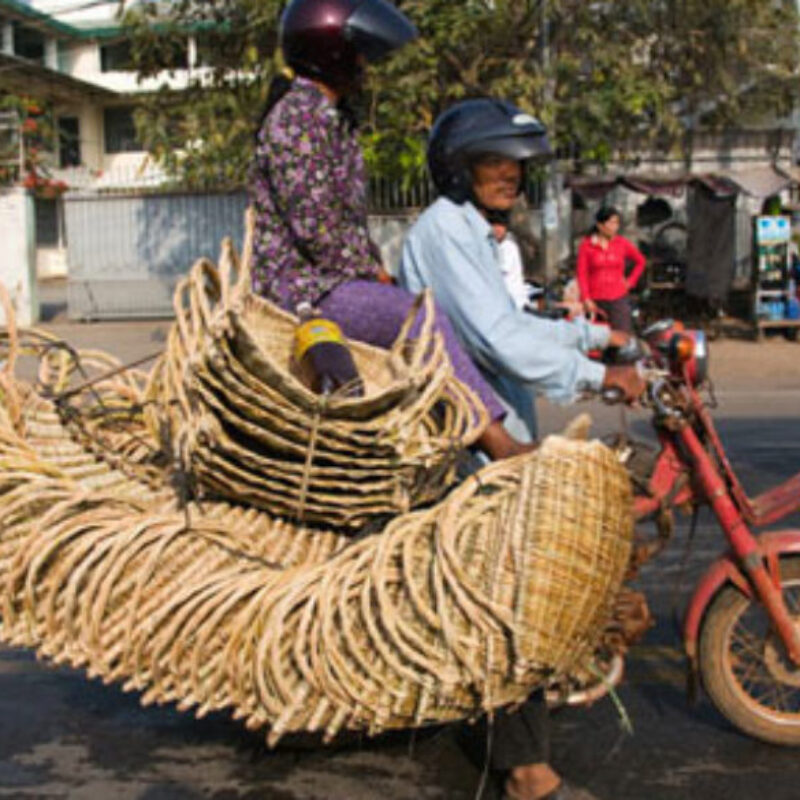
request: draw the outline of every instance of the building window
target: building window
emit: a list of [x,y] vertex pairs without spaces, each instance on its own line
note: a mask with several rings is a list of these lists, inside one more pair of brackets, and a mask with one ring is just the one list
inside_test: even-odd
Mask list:
[[139,151],[143,149],[137,137],[132,107],[114,107],[104,109],[105,153],[110,154]]
[[241,59],[241,48],[238,43],[232,40],[229,33],[216,31],[205,31],[197,34],[195,38],[196,48],[195,67],[235,68]]
[[43,35],[35,30],[24,26],[14,22],[13,33],[13,42],[14,54],[20,57],[41,63],[44,63],[45,51],[45,39]]
[[109,44],[100,46],[100,63],[102,72],[121,71],[130,71],[134,69],[134,65],[132,55],[130,42],[126,40],[123,40]]
[[59,164],[61,168],[80,166],[81,162],[80,130],[78,117],[59,117],[58,122],[59,154]]
[[50,248],[62,247],[64,240],[63,229],[62,201],[58,199],[46,199],[37,197],[34,202],[35,216],[35,239],[37,247]]

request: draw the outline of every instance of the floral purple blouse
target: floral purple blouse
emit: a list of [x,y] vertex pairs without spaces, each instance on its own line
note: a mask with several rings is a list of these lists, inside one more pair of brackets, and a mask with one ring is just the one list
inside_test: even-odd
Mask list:
[[362,153],[349,123],[322,92],[309,80],[297,76],[292,87],[268,114],[258,134],[255,160],[251,176],[251,191],[256,217],[252,282],[254,291],[291,310],[304,299],[316,305],[321,298],[341,283],[356,279],[376,278],[380,265],[379,253],[368,234],[366,206],[366,179]]

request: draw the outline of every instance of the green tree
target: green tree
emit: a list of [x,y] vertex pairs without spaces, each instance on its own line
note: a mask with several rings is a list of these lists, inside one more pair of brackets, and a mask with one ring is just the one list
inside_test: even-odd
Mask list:
[[275,69],[276,24],[282,0],[180,0],[169,7],[168,17],[160,4],[140,4],[126,14],[125,24],[132,41],[132,53],[140,78],[152,77],[162,72],[162,64],[174,62],[173,54],[177,48],[185,48],[189,35],[196,40],[199,69],[185,90],[173,91],[164,83],[160,90],[141,96],[135,117],[143,145],[173,174],[184,184],[195,187],[225,188],[242,185],[252,153],[253,133],[266,101],[268,87]]
[[761,125],[777,122],[791,112],[798,105],[798,10],[794,0],[664,0],[657,7],[656,24],[669,32],[653,42],[652,57],[663,64],[672,92],[670,99],[684,130],[691,131],[699,127],[716,130],[731,126]]
[[[798,14],[793,0],[630,0],[626,2],[565,0],[400,0],[399,4],[420,28],[420,39],[371,72],[362,101],[362,137],[372,175],[415,177],[424,169],[425,137],[435,116],[455,99],[488,94],[507,97],[547,122],[555,143],[572,159],[602,163],[633,148],[656,146],[666,149],[682,145],[688,125],[713,128],[780,117],[796,103]],[[137,118],[144,143],[171,169],[189,183],[218,185],[242,181],[252,150],[252,135],[265,101],[267,87],[275,67],[275,36],[280,0],[178,0],[167,19],[155,18],[157,4],[145,4],[128,18],[141,75],[154,75],[178,40],[194,32],[214,69],[211,77],[178,95],[165,89],[143,100]]]
[[0,134],[0,186],[20,184],[42,198],[55,198],[67,189],[66,183],[52,176],[53,156],[57,149],[57,134],[52,107],[32,95],[0,94],[0,109],[3,119],[3,125]]

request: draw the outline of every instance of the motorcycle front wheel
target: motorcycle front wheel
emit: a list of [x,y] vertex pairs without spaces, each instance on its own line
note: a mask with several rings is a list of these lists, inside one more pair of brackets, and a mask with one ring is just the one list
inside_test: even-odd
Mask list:
[[[701,630],[699,645],[700,670],[704,686],[714,705],[733,725],[748,735],[773,744],[800,746],[800,669],[792,664],[762,605],[732,586],[726,586],[713,599],[706,613]],[[789,613],[800,622],[800,557],[786,557],[780,560],[781,587]]]

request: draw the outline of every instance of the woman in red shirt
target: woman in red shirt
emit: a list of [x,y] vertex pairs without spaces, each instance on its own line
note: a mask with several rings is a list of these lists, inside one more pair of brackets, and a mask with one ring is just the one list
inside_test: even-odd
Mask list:
[[[587,312],[595,313],[599,310],[605,313],[612,329],[633,333],[633,327],[628,292],[637,284],[645,265],[645,258],[633,243],[618,234],[621,218],[619,211],[611,206],[598,210],[595,218],[596,222],[594,229],[581,243],[578,254],[576,270],[581,299]],[[634,263],[630,274],[626,277],[626,266],[629,261]]]

